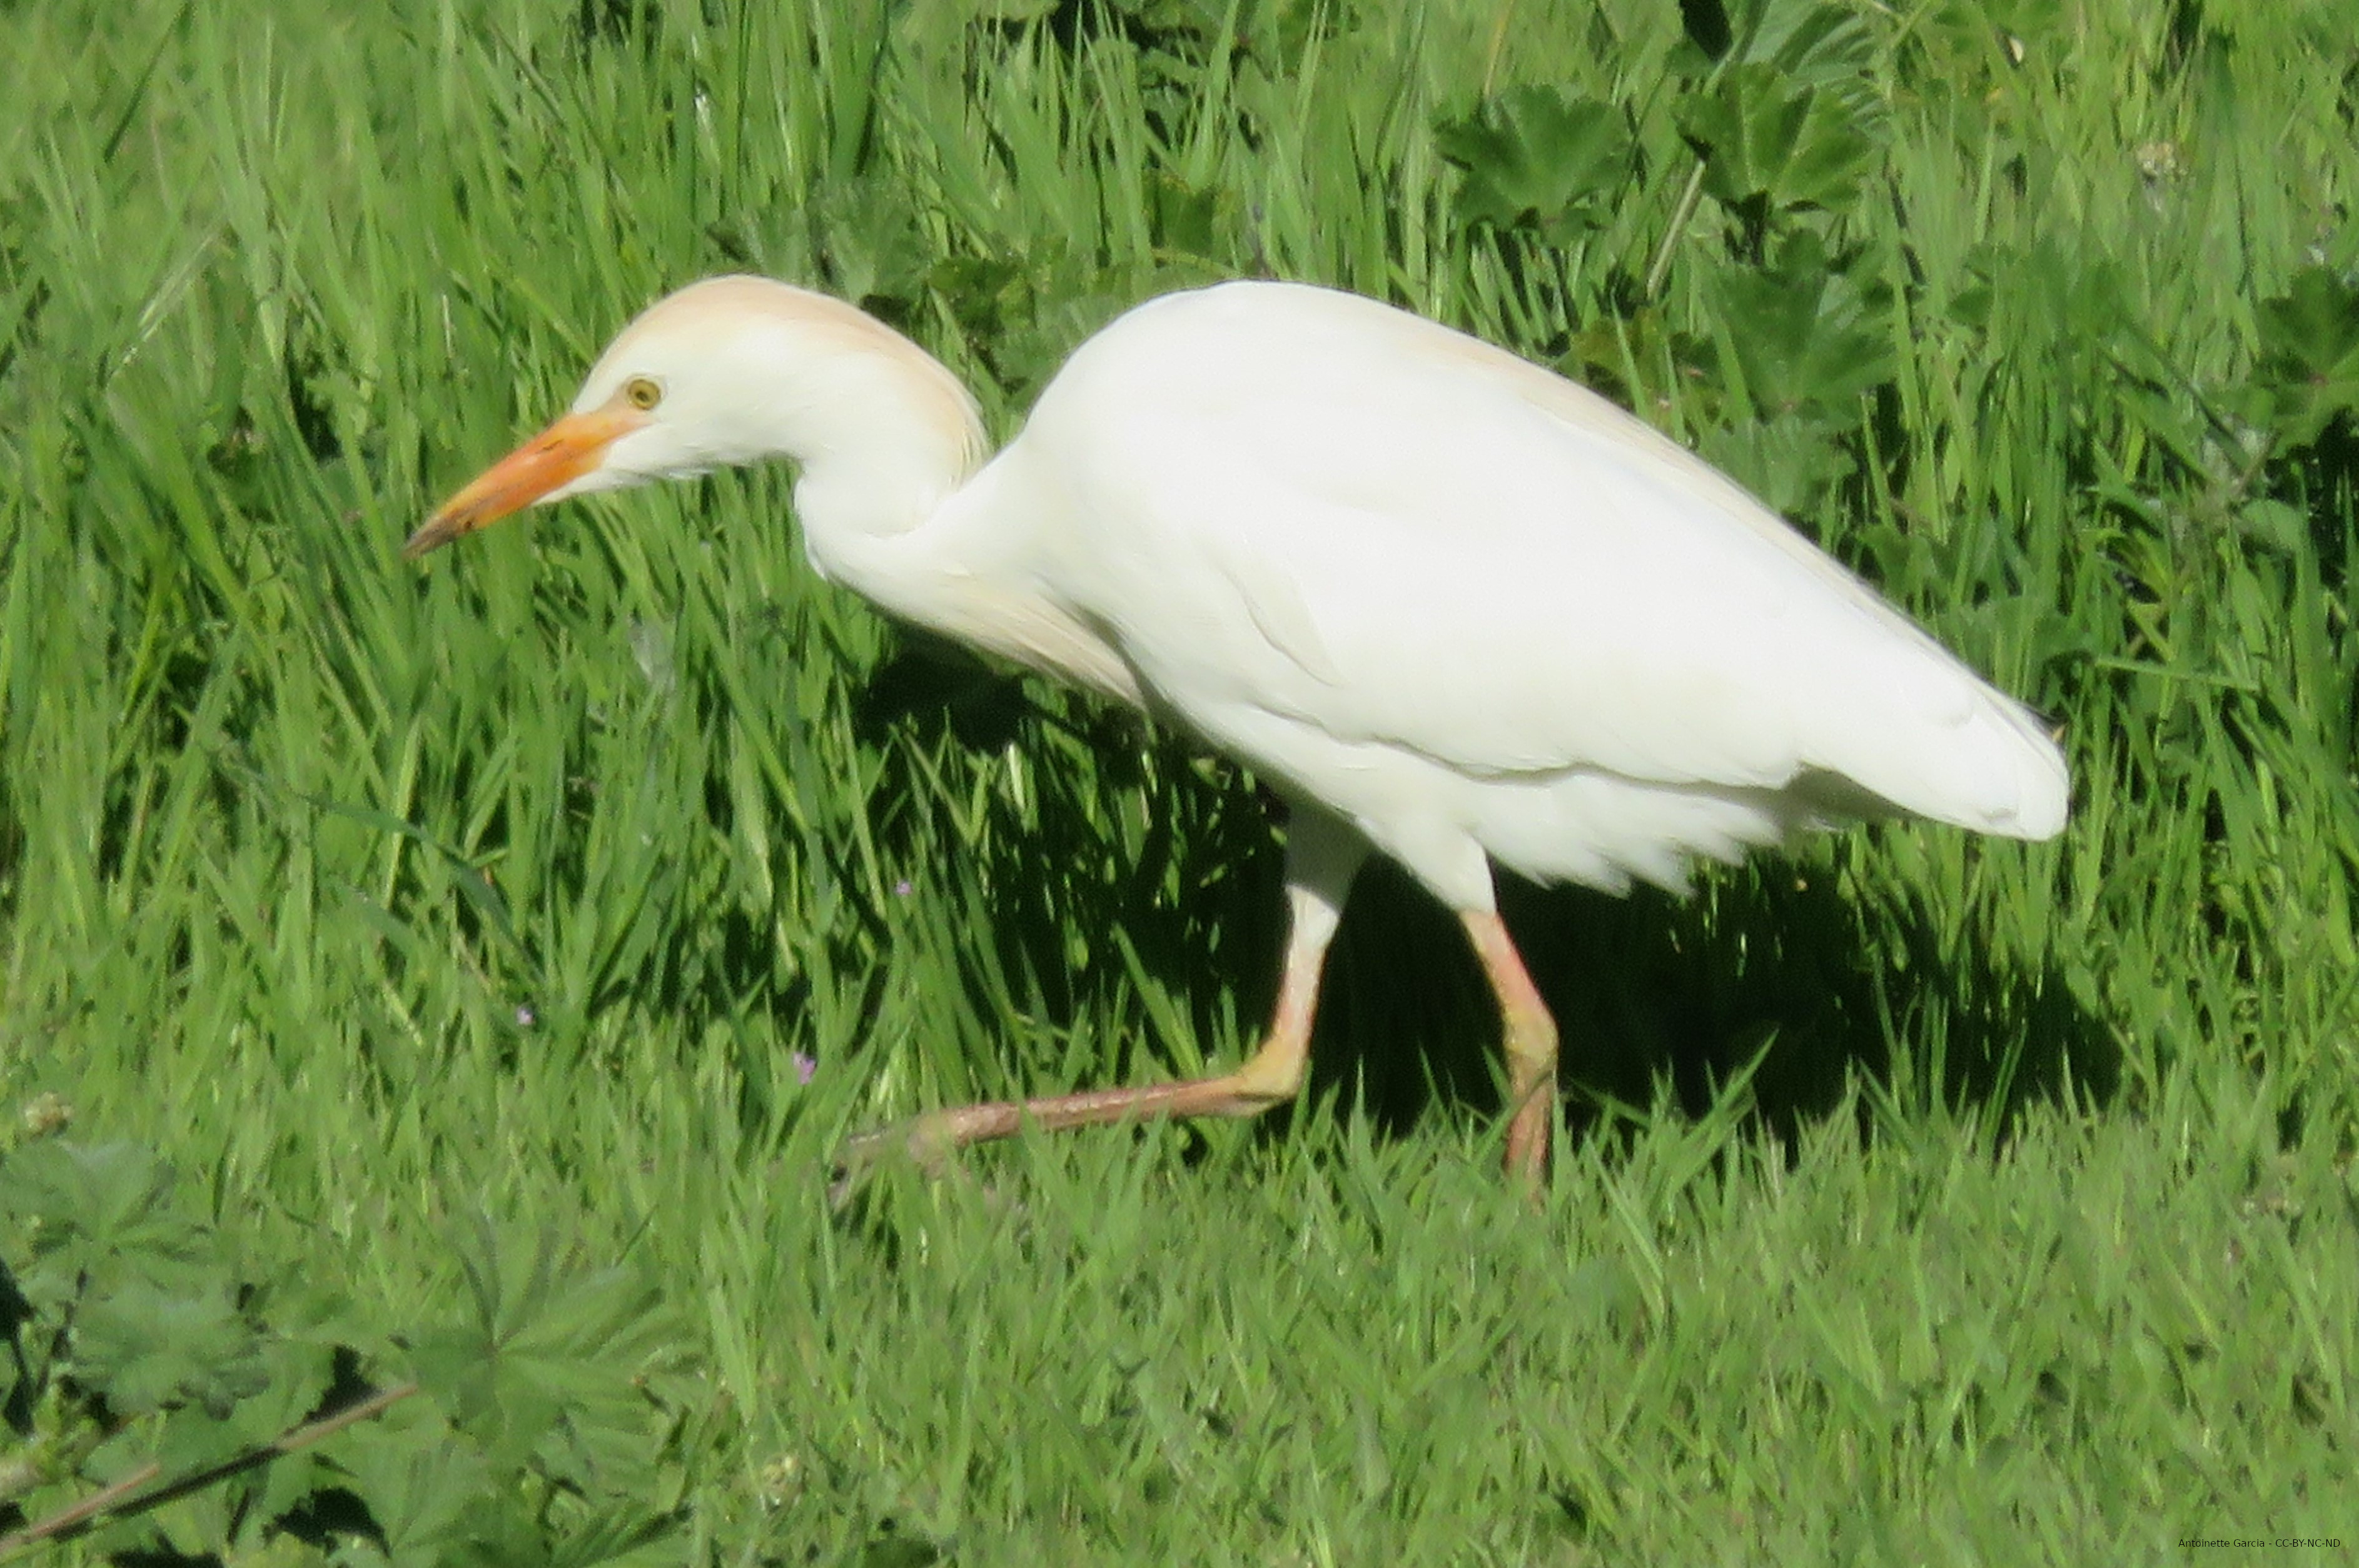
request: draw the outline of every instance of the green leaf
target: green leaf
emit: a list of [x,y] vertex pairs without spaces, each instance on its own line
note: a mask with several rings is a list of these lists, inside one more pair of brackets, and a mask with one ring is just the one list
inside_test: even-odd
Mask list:
[[830,188],[815,209],[822,260],[837,291],[857,303],[910,300],[919,296],[935,256],[921,231],[914,201],[901,180],[875,174],[863,174],[843,186]]
[[1830,262],[1818,237],[1806,232],[1795,234],[1769,270],[1725,270],[1708,282],[1716,321],[1733,348],[1748,397],[1764,419],[1799,413],[1844,425],[1855,422],[1857,399],[1868,390],[1892,378],[1897,362],[1888,333],[1874,317],[1882,304],[1881,290],[1864,287]]
[[415,1400],[383,1421],[355,1428],[336,1439],[336,1454],[355,1493],[366,1500],[372,1519],[382,1534],[386,1552],[393,1563],[426,1565],[471,1561],[470,1542],[517,1535],[519,1503],[499,1495],[491,1468],[474,1444],[451,1441],[448,1428]]
[[1799,83],[1775,65],[1754,63],[1731,68],[1711,90],[1685,100],[1676,114],[1680,132],[1704,160],[1705,189],[1726,205],[1762,200],[1775,210],[1807,206],[1839,212],[1854,205],[1878,149],[1859,114],[1830,87]]
[[2287,449],[2310,445],[2339,417],[2359,408],[2359,286],[2322,266],[2310,265],[2297,272],[2285,294],[2264,300],[2256,310],[2261,347],[2254,382],[2262,395],[2262,409]]
[[110,1404],[129,1414],[147,1413],[168,1405],[194,1401],[220,1420],[236,1401],[259,1390],[267,1381],[254,1330],[240,1313],[227,1281],[217,1281],[192,1292],[168,1292],[136,1279],[85,1304],[75,1321],[75,1375],[105,1389]]
[[55,1139],[19,1148],[0,1163],[0,1210],[26,1232],[30,1261],[17,1278],[27,1301],[38,1310],[55,1310],[87,1292],[101,1292],[127,1276],[157,1284],[192,1283],[204,1278],[212,1249],[209,1235],[172,1211],[168,1201],[173,1176],[169,1167],[147,1151],[127,1143],[86,1144]]
[[1853,460],[1836,440],[1834,430],[1824,419],[1790,414],[1704,431],[1698,443],[1703,457],[1734,475],[1773,511],[1788,516],[1806,513],[1854,468]]
[[423,1332],[413,1342],[411,1359],[417,1379],[459,1429],[480,1441],[495,1467],[513,1471],[535,1458],[587,1490],[601,1472],[628,1468],[644,1461],[647,1407],[636,1381],[668,1355],[677,1333],[654,1283],[631,1268],[566,1269],[553,1237],[543,1232],[532,1245],[517,1246],[485,1221],[460,1252],[473,1311],[462,1323]]
[[2310,519],[2305,512],[2284,502],[2264,497],[2248,500],[2235,512],[2234,523],[2238,532],[2260,544],[2288,554],[2299,553],[2310,537]]
[[1197,188],[1163,170],[1155,172],[1147,189],[1155,243],[1158,251],[1205,258],[1220,258],[1229,251],[1223,238],[1238,231],[1239,201],[1234,192],[1223,187]]
[[1503,229],[1532,226],[1556,241],[1603,222],[1610,200],[1631,172],[1634,144],[1625,116],[1615,105],[1544,86],[1522,86],[1484,102],[1472,115],[1437,126],[1434,140],[1442,157],[1464,171],[1456,200],[1463,222]]
[[922,45],[963,27],[980,23],[1019,24],[1043,20],[1055,11],[1057,0],[914,0],[896,21],[899,36],[905,43]]

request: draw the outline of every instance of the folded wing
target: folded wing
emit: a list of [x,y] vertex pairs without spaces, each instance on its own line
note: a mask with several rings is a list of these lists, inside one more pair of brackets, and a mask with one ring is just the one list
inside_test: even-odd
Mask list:
[[1358,297],[1288,285],[1245,283],[1156,301],[1093,340],[1045,395],[1023,440],[1059,476],[1061,524],[1053,590],[1101,625],[1155,693],[1185,713],[1244,701],[1346,741],[1401,748],[1478,779],[1593,772],[1664,785],[1781,790],[1830,774],[1892,807],[1985,831],[2038,839],[2061,827],[2068,786],[2061,755],[2036,720],[1716,470],[1592,393],[1475,340]]

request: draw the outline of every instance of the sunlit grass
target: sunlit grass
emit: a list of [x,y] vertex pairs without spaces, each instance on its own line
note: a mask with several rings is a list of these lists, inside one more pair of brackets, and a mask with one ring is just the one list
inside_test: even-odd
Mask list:
[[[2150,1560],[2187,1535],[2332,1534],[2358,1430],[2351,1150],[2359,1073],[2352,438],[2268,459],[2234,441],[2264,300],[2304,265],[2358,264],[2359,96],[2337,7],[1941,6],[1849,11],[1876,146],[1865,197],[1812,228],[1883,288],[1865,327],[1890,375],[1840,427],[1796,431],[1742,384],[1741,222],[1690,188],[1677,6],[1495,5],[1245,8],[1203,25],[957,25],[950,7],[18,5],[0,13],[0,892],[6,911],[0,1098],[62,1095],[82,1136],[153,1142],[254,1238],[258,1269],[335,1272],[395,1324],[450,1292],[449,1227],[475,1210],[652,1256],[699,1330],[712,1400],[680,1438],[697,1561],[1636,1562]],[[1071,344],[1132,300],[1209,277],[1269,271],[1378,293],[1593,377],[1758,484],[1843,453],[1797,520],[2062,729],[2076,776],[2074,827],[2031,849],[1906,826],[1855,832],[1712,881],[1688,904],[1510,888],[1507,909],[1568,1031],[1571,1132],[1542,1215],[1498,1189],[1483,993],[1451,922],[1391,874],[1369,878],[1338,950],[1311,1108],[1265,1129],[1094,1135],[979,1155],[970,1182],[887,1181],[846,1217],[823,1209],[827,1152],[842,1130],[977,1093],[1132,1080],[1237,1052],[1275,988],[1277,829],[1245,775],[1143,724],[894,631],[804,567],[778,473],[589,502],[499,529],[419,571],[396,552],[427,505],[562,402],[605,333],[672,285],[740,267],[859,295],[965,374],[1005,431]],[[1600,223],[1560,245],[1459,222],[1434,124],[1473,112],[1484,86],[1553,85],[1625,106],[1640,153]]]

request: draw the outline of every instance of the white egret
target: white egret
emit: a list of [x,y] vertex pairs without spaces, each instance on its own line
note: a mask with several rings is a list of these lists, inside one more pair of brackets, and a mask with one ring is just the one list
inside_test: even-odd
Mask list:
[[1303,285],[1241,281],[1151,300],[1086,341],[1046,389],[1020,435],[992,457],[973,401],[944,366],[882,323],[832,297],[757,277],[701,281],[647,308],[603,352],[570,412],[451,498],[407,544],[412,557],[529,503],[780,458],[799,466],[794,504],[812,565],[889,613],[1176,722],[1252,767],[1291,805],[1285,871],[1292,925],[1275,1017],[1256,1054],[1234,1071],[1182,1082],[955,1108],[919,1119],[912,1137],[935,1145],[1147,1116],[1250,1115],[1294,1097],[1302,1082],[1322,961],[1355,873],[1371,849],[1390,855],[1461,916],[1502,1009],[1508,1070],[1507,1166],[1530,1178],[1544,1170],[1555,1106],[1556,1028],[1495,910],[1492,866],[1619,892],[1637,880],[1680,890],[1694,858],[1731,860],[1806,826],[1897,813],[2028,840],[2057,834],[2068,812],[2065,762],[2042,725],[1716,470],[1597,395],[1483,341],[1370,299]]

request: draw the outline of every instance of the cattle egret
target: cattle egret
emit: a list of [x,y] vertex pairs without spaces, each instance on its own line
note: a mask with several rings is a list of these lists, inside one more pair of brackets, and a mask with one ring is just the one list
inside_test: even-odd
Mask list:
[[1248,1116],[1291,1098],[1302,1085],[1322,962],[1355,873],[1372,849],[1391,856],[1461,917],[1501,1007],[1507,1065],[1506,1166],[1529,1181],[1544,1173],[1554,1119],[1557,1030],[1495,910],[1492,866],[1618,892],[1637,880],[1680,891],[1694,859],[1733,861],[1803,827],[1897,813],[2026,840],[2059,833],[2068,812],[2066,764],[2043,726],[1715,469],[1596,395],[1479,340],[1367,298],[1304,285],[1247,280],[1163,297],[1133,309],[1082,346],[1042,395],[1020,435],[992,457],[973,399],[942,364],[884,324],[832,297],[754,276],[700,281],[645,310],[603,352],[568,413],[453,496],[406,545],[411,558],[528,504],[776,459],[798,465],[793,503],[813,567],[896,616],[1175,722],[1249,765],[1291,806],[1284,873],[1292,922],[1275,1017],[1255,1055],[1233,1071],[1180,1082],[946,1109],[860,1143],[939,1148],[1042,1129],[1167,1116]]

